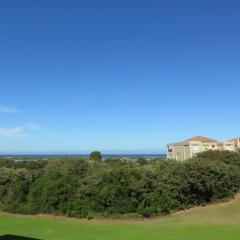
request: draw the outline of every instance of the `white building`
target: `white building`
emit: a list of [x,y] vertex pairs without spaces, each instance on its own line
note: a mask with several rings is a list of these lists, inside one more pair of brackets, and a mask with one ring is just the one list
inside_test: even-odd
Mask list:
[[240,137],[235,138],[227,141],[221,142],[217,140],[201,136],[197,136],[180,142],[172,143],[167,145],[167,159],[185,160],[193,157],[199,153],[204,151],[213,150],[220,150],[233,151],[235,152],[240,151]]

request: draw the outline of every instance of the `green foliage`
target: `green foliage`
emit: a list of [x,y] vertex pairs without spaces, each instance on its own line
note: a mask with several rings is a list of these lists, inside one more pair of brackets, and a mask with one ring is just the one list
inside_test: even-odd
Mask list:
[[136,162],[140,165],[144,165],[148,163],[148,161],[144,158],[140,157],[142,158],[138,158]]
[[28,197],[30,208],[35,211],[48,213],[51,212],[56,212],[60,211],[65,213],[66,211],[65,207],[69,205],[66,203],[68,203],[76,191],[81,181],[81,178],[85,176],[88,168],[88,164],[85,160],[81,159],[73,159],[65,157],[66,158],[60,158],[52,161],[46,166],[44,174],[33,184],[30,192]]
[[96,185],[95,190],[97,198],[97,204],[102,207],[102,210],[111,213],[118,213],[122,214],[136,211],[138,204],[139,198],[144,190],[145,180],[144,182],[145,177],[142,170],[138,168],[131,166],[124,166],[120,168],[114,168],[104,172],[99,176],[99,180]]
[[100,162],[101,153],[95,152],[87,159],[65,157],[51,160],[46,164],[38,163],[17,165],[13,162],[1,162],[0,173],[0,203],[5,210],[17,212],[26,212],[63,214],[71,217],[90,218],[96,215],[107,215],[138,214],[147,217],[154,215],[166,214],[174,210],[184,209],[189,207],[208,203],[232,196],[240,190],[240,155],[236,153],[215,151],[200,154],[192,159],[182,162],[171,160],[158,159],[148,162],[142,159],[135,161],[129,161],[121,159],[108,159]]
[[90,153],[89,158],[92,160],[97,161],[101,161],[102,159],[101,152],[97,151],[94,151]]
[[8,159],[0,158],[0,169],[1,167],[14,168],[20,168],[33,169],[38,170],[43,168],[47,165],[48,161],[46,160],[29,160],[17,161],[10,159]]

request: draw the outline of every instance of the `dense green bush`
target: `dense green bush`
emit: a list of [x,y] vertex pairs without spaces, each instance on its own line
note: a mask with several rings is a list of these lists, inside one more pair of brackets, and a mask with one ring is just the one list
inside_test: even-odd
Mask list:
[[240,190],[240,155],[236,153],[215,151],[201,153],[192,159],[182,162],[171,160],[158,159],[148,162],[141,158],[133,161],[118,159],[108,159],[104,161],[78,158],[63,158],[53,159],[47,163],[36,162],[32,163],[28,162],[16,163],[5,160],[0,162],[0,205],[7,211],[31,213],[47,213],[62,214],[73,217],[90,218],[96,215],[107,215],[138,214],[147,217],[153,215],[166,214],[172,211],[186,208],[215,201],[232,196]]
[[4,167],[0,168],[0,204],[3,205],[3,209],[7,210],[8,211],[17,212],[19,208],[21,208],[23,204],[25,204],[31,185],[40,174],[38,170],[32,170],[24,168],[11,168]]

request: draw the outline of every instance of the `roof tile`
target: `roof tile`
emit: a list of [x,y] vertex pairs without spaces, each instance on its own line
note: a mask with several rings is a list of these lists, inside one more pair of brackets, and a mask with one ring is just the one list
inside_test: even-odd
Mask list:
[[217,140],[201,136],[196,136],[194,137],[189,139],[183,140],[187,142],[191,141],[195,141],[208,142],[219,142]]

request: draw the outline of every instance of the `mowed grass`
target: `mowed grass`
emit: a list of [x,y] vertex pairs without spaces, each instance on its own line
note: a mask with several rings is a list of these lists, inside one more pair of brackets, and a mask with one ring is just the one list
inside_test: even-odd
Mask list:
[[240,200],[236,200],[228,204],[223,204],[202,208],[198,208],[194,210],[185,212],[175,215],[167,216],[149,220],[82,220],[66,219],[49,217],[12,215],[0,212],[0,236],[6,234],[10,234],[46,240],[111,240],[186,240],[240,240]]

